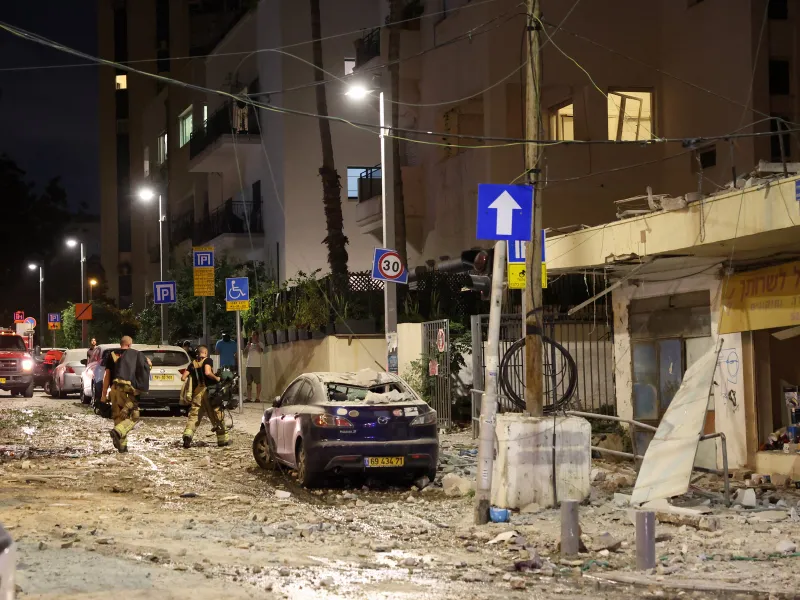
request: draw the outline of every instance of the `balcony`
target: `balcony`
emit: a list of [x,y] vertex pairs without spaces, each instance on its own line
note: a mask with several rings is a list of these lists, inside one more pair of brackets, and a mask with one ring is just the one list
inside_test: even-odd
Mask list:
[[187,240],[192,240],[195,226],[194,210],[190,210],[176,216],[171,222],[170,233],[170,241],[173,247]]
[[355,69],[364,65],[374,58],[380,56],[381,52],[381,28],[376,28],[365,34],[362,38],[355,41],[356,58]]
[[[195,224],[194,237],[194,244],[200,246],[213,246],[218,253],[225,253],[239,260],[245,260],[260,259],[263,246],[264,223],[261,209],[262,205],[260,198],[256,202],[228,200],[201,221]],[[256,256],[251,256],[255,252]]]
[[237,151],[241,159],[243,154],[261,151],[260,147],[260,131],[255,111],[251,105],[246,105],[230,100],[209,116],[203,129],[192,133],[189,146],[190,161],[189,170],[193,172],[222,172],[236,160]]
[[382,231],[382,175],[381,166],[378,165],[361,173],[358,182],[358,203],[356,207],[356,223],[359,228],[359,232],[364,234]]

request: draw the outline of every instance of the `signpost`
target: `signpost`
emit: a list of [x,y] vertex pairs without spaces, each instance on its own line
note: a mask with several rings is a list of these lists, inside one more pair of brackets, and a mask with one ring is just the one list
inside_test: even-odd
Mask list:
[[15,311],[14,314],[14,322],[17,323],[23,323],[25,320],[25,316],[24,311]]
[[[395,250],[383,248],[376,248],[374,252],[372,275],[373,280],[383,281],[385,286],[391,283],[408,284],[408,272],[399,255]],[[387,331],[386,335],[387,347],[387,371],[398,375],[399,369],[398,346],[398,336],[396,331],[390,331],[387,317]]]
[[214,247],[193,247],[193,256],[194,295],[203,297],[203,336],[204,344],[207,346],[209,342],[207,316],[207,297],[215,295],[214,274],[215,264]]
[[533,211],[533,186],[521,185],[478,184],[477,237],[481,240],[522,240],[526,241],[531,239],[531,227]]
[[61,313],[48,313],[48,329],[52,331],[53,342],[51,346],[56,347],[56,331],[61,330],[62,326]]
[[163,282],[156,281],[154,284],[154,303],[157,305],[167,305],[176,303],[177,295],[177,287],[175,281],[161,281]]
[[241,319],[240,314],[241,310],[249,310],[250,306],[249,289],[249,279],[246,277],[238,277],[234,278],[227,278],[225,286],[226,300],[226,307],[227,311],[236,311],[236,335],[237,357],[237,366],[239,382],[238,391],[239,411],[243,413],[243,391],[244,381],[242,377],[242,365],[243,361],[242,350]]

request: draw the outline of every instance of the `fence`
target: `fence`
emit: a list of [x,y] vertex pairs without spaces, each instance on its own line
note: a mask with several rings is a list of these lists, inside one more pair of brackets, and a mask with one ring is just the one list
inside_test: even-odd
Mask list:
[[450,354],[449,323],[446,319],[423,323],[423,354],[429,361],[428,381],[430,388],[431,407],[437,412],[438,424],[441,428],[450,429],[452,422],[452,412],[450,366]]

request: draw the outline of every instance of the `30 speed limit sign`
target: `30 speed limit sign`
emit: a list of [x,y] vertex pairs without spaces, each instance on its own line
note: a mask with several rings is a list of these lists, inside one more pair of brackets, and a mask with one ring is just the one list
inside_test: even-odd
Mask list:
[[401,260],[399,255],[395,250],[379,248],[376,248],[373,261],[372,278],[378,280],[404,284],[407,284],[408,278],[408,272]]

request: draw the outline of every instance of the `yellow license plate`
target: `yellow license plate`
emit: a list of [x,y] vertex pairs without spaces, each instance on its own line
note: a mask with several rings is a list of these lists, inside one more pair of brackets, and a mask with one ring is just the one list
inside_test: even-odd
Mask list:
[[404,457],[368,457],[364,459],[365,467],[400,467],[404,466]]
[[6,378],[0,378],[0,384],[5,384],[6,382]]
[[174,375],[153,375],[152,378],[155,381],[174,381]]

